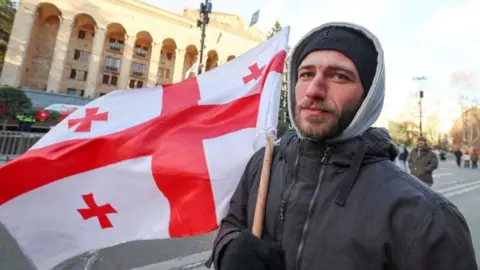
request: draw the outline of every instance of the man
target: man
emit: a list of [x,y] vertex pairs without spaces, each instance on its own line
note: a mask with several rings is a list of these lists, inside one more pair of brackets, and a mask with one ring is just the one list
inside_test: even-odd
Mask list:
[[461,167],[461,162],[463,153],[462,153],[460,149],[457,149],[454,153],[454,154],[456,158],[457,166],[460,167]]
[[423,182],[430,187],[433,185],[433,172],[438,166],[438,159],[436,155],[428,145],[424,137],[419,137],[417,140],[417,148],[413,149],[408,160],[409,166],[411,173]]
[[377,38],[367,30],[359,26],[345,23],[330,23],[314,29],[300,40],[292,52],[289,62],[289,112],[295,129],[286,133],[274,148],[262,240],[251,234],[264,150],[258,151],[250,160],[230,203],[229,211],[221,223],[207,267],[214,263],[215,269],[228,270],[275,269],[302,270],[321,269],[350,270],[428,270],[444,269],[469,270],[477,269],[470,233],[465,219],[455,206],[394,164],[397,153],[396,148],[385,129],[369,128],[377,120],[383,105],[385,81],[383,51]]
[[472,149],[471,159],[472,163],[472,167],[473,169],[477,169],[478,167],[477,163],[479,159],[479,155],[478,151],[480,150],[473,148],[475,149]]

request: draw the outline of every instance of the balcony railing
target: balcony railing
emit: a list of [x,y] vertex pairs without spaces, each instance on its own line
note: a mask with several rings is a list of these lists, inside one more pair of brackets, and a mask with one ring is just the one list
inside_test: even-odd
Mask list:
[[118,72],[119,68],[114,66],[107,66],[109,65],[105,66],[105,69],[109,71],[116,72]]
[[145,74],[146,73],[142,72],[133,71],[132,74],[133,76],[142,77],[145,75]]
[[142,51],[136,51],[136,56],[144,58],[146,58],[147,54],[146,52]]
[[109,48],[109,50],[116,51],[116,52],[120,52],[122,48],[121,46],[110,45]]

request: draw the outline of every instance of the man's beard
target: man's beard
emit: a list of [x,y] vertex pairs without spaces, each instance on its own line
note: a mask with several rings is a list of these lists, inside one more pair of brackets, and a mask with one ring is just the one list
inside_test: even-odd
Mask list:
[[[349,125],[355,116],[362,103],[362,102],[346,104],[340,113],[335,106],[330,104],[326,101],[321,101],[308,99],[304,99],[301,103],[297,104],[295,109],[296,113],[294,121],[303,136],[312,139],[321,141],[324,140],[332,139],[340,135]],[[323,112],[331,114],[327,119],[323,116],[311,115],[304,119],[301,119],[300,113],[302,109],[313,107]]]

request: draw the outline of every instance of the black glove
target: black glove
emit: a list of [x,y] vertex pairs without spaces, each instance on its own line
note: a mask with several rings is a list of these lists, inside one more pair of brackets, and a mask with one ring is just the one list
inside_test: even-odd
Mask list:
[[284,250],[281,248],[280,244],[268,242],[258,238],[248,231],[244,231],[237,236],[226,248],[223,254],[220,265],[220,270],[285,270]]

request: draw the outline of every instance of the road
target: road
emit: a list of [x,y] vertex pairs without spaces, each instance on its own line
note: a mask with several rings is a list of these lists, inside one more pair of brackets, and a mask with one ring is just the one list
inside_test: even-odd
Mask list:
[[[115,269],[155,270],[174,269],[187,269],[194,270],[206,269],[201,265],[208,257],[211,248],[215,232],[204,235],[182,239],[146,241],[129,243],[101,250],[93,254],[79,256],[61,264],[56,269],[74,270],[79,269],[100,269],[104,270]],[[434,174],[435,183],[432,188],[443,194],[455,204],[465,216],[470,227],[475,247],[478,262],[480,262],[480,212],[477,208],[480,204],[480,170],[459,168],[451,161],[442,162]],[[9,237],[4,228],[0,226],[0,269],[22,270],[32,269],[28,261],[22,254],[15,244],[14,240]],[[84,268],[88,264],[91,268]]]

